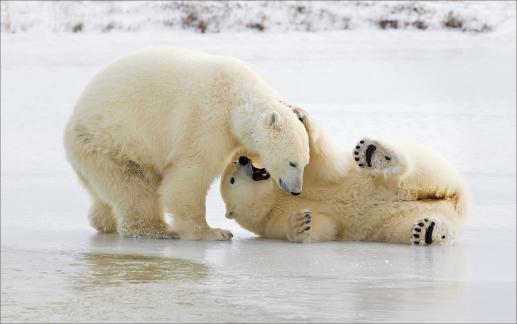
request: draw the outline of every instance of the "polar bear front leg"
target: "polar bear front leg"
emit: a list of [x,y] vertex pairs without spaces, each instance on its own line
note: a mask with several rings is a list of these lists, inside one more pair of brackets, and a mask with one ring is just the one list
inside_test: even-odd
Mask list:
[[311,243],[312,226],[311,211],[307,209],[303,209],[291,214],[288,218],[288,224],[286,236],[288,240],[292,242],[305,243]]
[[223,229],[209,227],[206,221],[205,214],[205,202],[208,189],[213,179],[206,171],[206,166],[191,164],[187,167],[183,167],[179,164],[174,166],[174,170],[166,174],[160,187],[159,192],[162,202],[167,209],[173,216],[174,221],[173,230],[179,233],[181,239],[194,240],[230,240],[233,236],[231,232]]
[[310,137],[311,137],[313,130],[311,121],[306,111],[301,108],[292,106],[293,111],[297,116],[299,120],[303,123],[309,136]]
[[120,234],[125,237],[140,238],[167,239],[171,239],[178,238],[176,234],[168,230],[167,225],[163,219],[163,210],[159,203],[158,197],[154,194],[150,194],[144,191],[140,191],[123,198],[113,206],[113,211],[118,221],[117,227]]
[[338,231],[338,226],[332,218],[321,214],[313,213],[308,209],[302,209],[288,216],[286,234],[287,240],[292,242],[305,243],[329,241],[333,241],[336,240]]

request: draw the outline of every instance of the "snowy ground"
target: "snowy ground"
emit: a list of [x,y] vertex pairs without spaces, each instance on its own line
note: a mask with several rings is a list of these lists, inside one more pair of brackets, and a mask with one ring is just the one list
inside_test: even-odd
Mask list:
[[0,31],[10,33],[20,33],[36,31],[46,31],[80,33],[123,31],[123,32],[144,31],[169,31],[188,30],[201,33],[214,33],[245,30],[263,33],[293,31],[306,31],[310,32],[375,29],[404,29],[426,31],[446,30],[455,32],[482,33],[509,28],[515,23],[516,2],[510,1],[330,1],[310,1],[83,1],[80,5],[67,1],[2,1]]
[[[515,322],[516,284],[516,184],[515,180],[516,146],[516,94],[515,33],[490,33],[477,36],[446,32],[374,31],[294,34],[221,34],[204,35],[187,33],[121,34],[1,34],[1,118],[2,169],[1,212],[1,322],[28,321],[62,322],[77,321],[304,322],[441,321],[464,322]],[[87,224],[88,199],[65,160],[62,145],[62,129],[82,88],[99,68],[121,54],[140,47],[161,44],[181,46],[240,57],[260,73],[291,102],[302,106],[344,146],[351,147],[361,136],[411,138],[437,150],[456,165],[472,187],[474,206],[463,238],[453,247],[423,248],[388,244],[343,242],[303,245],[257,239],[224,217],[224,208],[215,183],[208,197],[208,218],[210,225],[232,229],[236,238],[231,242],[197,242],[136,240],[96,234]]]

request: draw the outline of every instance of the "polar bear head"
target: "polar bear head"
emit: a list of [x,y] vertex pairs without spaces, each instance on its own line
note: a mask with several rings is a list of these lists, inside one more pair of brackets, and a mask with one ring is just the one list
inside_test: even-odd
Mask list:
[[226,206],[226,218],[235,218],[239,223],[246,219],[253,219],[258,220],[267,214],[275,200],[274,197],[275,192],[279,192],[271,178],[270,174],[264,169],[255,167],[250,159],[242,155],[238,161],[229,164],[226,168],[221,179],[220,189],[222,197]]
[[298,195],[302,192],[304,167],[309,163],[309,149],[308,136],[304,126],[293,112],[285,106],[279,109],[268,112],[259,117],[255,124],[252,137],[252,142],[247,148],[258,154],[265,168],[280,188],[286,192],[294,195]]

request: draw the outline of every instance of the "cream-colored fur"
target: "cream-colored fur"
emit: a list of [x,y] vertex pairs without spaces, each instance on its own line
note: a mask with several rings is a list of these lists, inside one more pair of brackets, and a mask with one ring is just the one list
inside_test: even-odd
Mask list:
[[[358,240],[391,242],[422,245],[453,242],[460,234],[466,218],[469,199],[467,188],[454,168],[436,153],[417,144],[373,141],[369,139],[360,140],[356,149],[342,152],[335,147],[322,129],[316,127],[303,110],[295,107],[296,112],[307,128],[309,135],[311,159],[305,170],[304,192],[298,198],[283,194],[270,180],[254,181],[249,176],[250,164],[243,165],[237,162],[228,165],[221,180],[221,192],[226,205],[228,218],[233,218],[243,227],[266,238],[284,239],[297,242],[307,242],[341,240]],[[370,167],[366,162],[366,149],[371,145],[376,148],[371,156]]]
[[[223,240],[232,238],[229,231],[209,228],[205,218],[205,196],[210,185],[222,172],[236,151],[243,150],[259,155],[278,184],[286,191],[297,193],[302,190],[304,168],[310,158],[307,132],[289,108],[280,102],[276,93],[257,75],[236,59],[205,54],[184,49],[161,47],[142,50],[119,59],[102,70],[85,89],[76,105],[65,131],[65,146],[69,161],[92,197],[92,205],[89,216],[91,225],[99,231],[120,233],[126,236],[140,236],[166,238],[175,237],[190,239]],[[174,228],[169,230],[164,220],[164,209],[174,216]],[[297,169],[290,167],[288,163],[296,163]]]

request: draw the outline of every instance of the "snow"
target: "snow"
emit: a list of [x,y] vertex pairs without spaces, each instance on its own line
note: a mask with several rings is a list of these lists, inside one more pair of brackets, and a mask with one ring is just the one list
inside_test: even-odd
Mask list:
[[2,22],[1,27],[3,32],[20,33],[36,31],[69,32],[81,33],[121,31],[152,31],[190,30],[203,33],[216,33],[230,31],[280,32],[291,31],[307,31],[312,32],[346,30],[382,29],[443,30],[483,33],[506,28],[513,25],[515,21],[516,4],[512,1],[442,1],[438,2],[410,1],[226,1],[147,1],[115,2],[111,1],[83,2],[80,6],[72,2],[50,1],[46,2],[30,1],[9,2],[5,1],[2,5]]
[[[516,284],[516,171],[516,64],[515,25],[504,30],[481,34],[405,31],[359,30],[352,32],[290,33],[237,33],[201,34],[184,32],[96,33],[2,33],[1,46],[1,182],[1,318],[2,322],[25,321],[70,322],[86,321],[177,322],[361,322],[392,321],[515,322]],[[198,242],[124,239],[113,235],[96,234],[87,223],[88,198],[65,159],[62,144],[63,127],[83,87],[102,66],[130,50],[152,45],[175,45],[238,57],[250,65],[291,102],[305,108],[343,147],[351,147],[362,135],[374,138],[411,138],[435,149],[457,166],[473,190],[473,209],[463,237],[454,246],[422,248],[390,244],[355,242],[340,242],[306,245],[259,239],[226,218],[216,182],[208,194],[207,218],[211,225],[233,230],[233,242]]]

